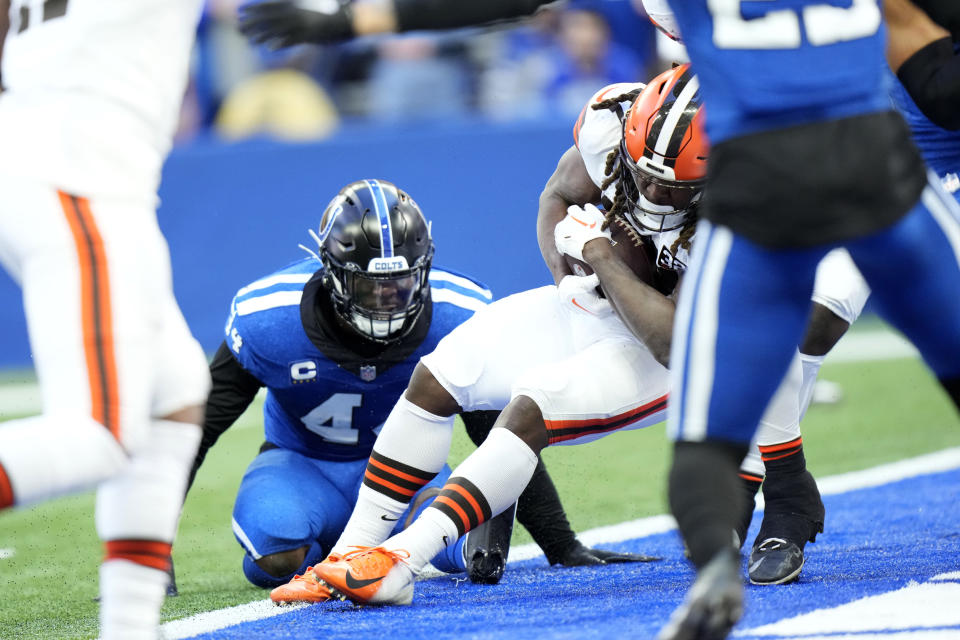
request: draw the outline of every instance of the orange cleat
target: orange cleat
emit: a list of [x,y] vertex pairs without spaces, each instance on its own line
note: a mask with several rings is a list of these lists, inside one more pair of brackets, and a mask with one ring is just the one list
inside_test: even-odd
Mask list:
[[411,603],[413,595],[414,574],[404,561],[409,557],[409,553],[403,550],[388,550],[381,547],[357,547],[354,551],[349,552],[337,560],[328,560],[314,567],[314,572],[322,582],[331,588],[334,597],[342,595],[357,603],[364,604],[396,604],[407,605]]
[[330,589],[315,574],[312,567],[308,567],[303,575],[297,575],[289,582],[273,589],[270,594],[270,599],[279,606],[300,602],[307,602],[314,603],[327,601],[334,597]]

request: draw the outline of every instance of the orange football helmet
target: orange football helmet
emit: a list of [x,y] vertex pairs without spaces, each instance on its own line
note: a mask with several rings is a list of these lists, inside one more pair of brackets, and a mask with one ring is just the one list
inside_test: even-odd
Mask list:
[[694,212],[700,199],[705,181],[709,146],[703,127],[704,112],[699,92],[699,82],[687,63],[662,73],[649,82],[632,104],[623,121],[623,134],[620,147],[620,161],[624,163],[636,188],[623,190],[632,205],[627,215],[635,225],[647,231],[664,232],[682,227]]

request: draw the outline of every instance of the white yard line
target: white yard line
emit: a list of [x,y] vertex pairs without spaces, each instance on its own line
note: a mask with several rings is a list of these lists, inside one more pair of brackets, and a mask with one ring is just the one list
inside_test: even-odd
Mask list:
[[798,640],[811,640],[822,637],[843,637],[853,633],[858,639],[866,634],[882,634],[883,638],[900,636],[914,638],[943,637],[956,637],[960,626],[960,583],[950,580],[943,574],[923,583],[911,582],[903,588],[869,596],[837,606],[820,609],[750,629],[739,630],[735,636],[787,638]]
[[[818,481],[821,492],[826,495],[833,495],[894,482],[913,477],[960,468],[960,446],[868,469],[826,477]],[[269,600],[258,600],[251,603],[217,611],[200,614],[163,625],[164,638],[176,640],[214,631],[240,622],[260,619],[284,613],[290,609],[273,606]],[[660,515],[593,529],[578,533],[578,538],[587,545],[608,544],[631,540],[669,531],[675,528],[675,522],[670,515]],[[512,548],[509,556],[510,562],[534,558],[542,554],[535,544],[531,543]],[[884,640],[889,640],[895,636],[883,635]],[[942,637],[937,635],[929,635],[930,640]],[[919,640],[922,636],[910,636],[915,640]],[[864,637],[857,634],[858,640]]]

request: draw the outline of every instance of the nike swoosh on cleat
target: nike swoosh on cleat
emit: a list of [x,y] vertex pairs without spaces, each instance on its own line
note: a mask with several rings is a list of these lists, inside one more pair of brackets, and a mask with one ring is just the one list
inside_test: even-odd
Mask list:
[[753,572],[763,563],[764,558],[761,558],[751,565],[749,567],[748,571],[752,573]]
[[390,518],[385,515],[381,515],[381,519],[385,521],[396,521],[400,518]]
[[358,580],[347,570],[345,577],[345,583],[348,588],[353,589],[359,589],[371,585],[381,580],[386,576],[381,576],[370,579]]

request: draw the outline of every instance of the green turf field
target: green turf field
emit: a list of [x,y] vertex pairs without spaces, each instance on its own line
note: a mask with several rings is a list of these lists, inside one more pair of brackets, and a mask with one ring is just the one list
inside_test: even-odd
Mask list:
[[[900,359],[873,362],[826,364],[820,377],[841,384],[845,398],[836,405],[813,405],[802,427],[809,466],[815,475],[826,475],[870,466],[960,444],[960,428],[949,402],[917,359]],[[93,527],[93,498],[88,494],[0,515],[0,639],[41,638],[96,638],[96,572],[101,551]],[[241,550],[231,534],[230,519],[233,496],[243,471],[261,444],[257,404],[213,448],[186,503],[174,554],[181,596],[167,601],[162,615],[168,620],[265,597],[266,593],[248,584],[240,570]],[[550,448],[544,455],[575,528],[584,529],[665,512],[664,479],[667,462],[667,446],[662,425],[642,431],[616,434],[586,446]],[[459,426],[451,463],[461,460],[472,448]],[[515,535],[515,543],[530,541],[522,530]]]

